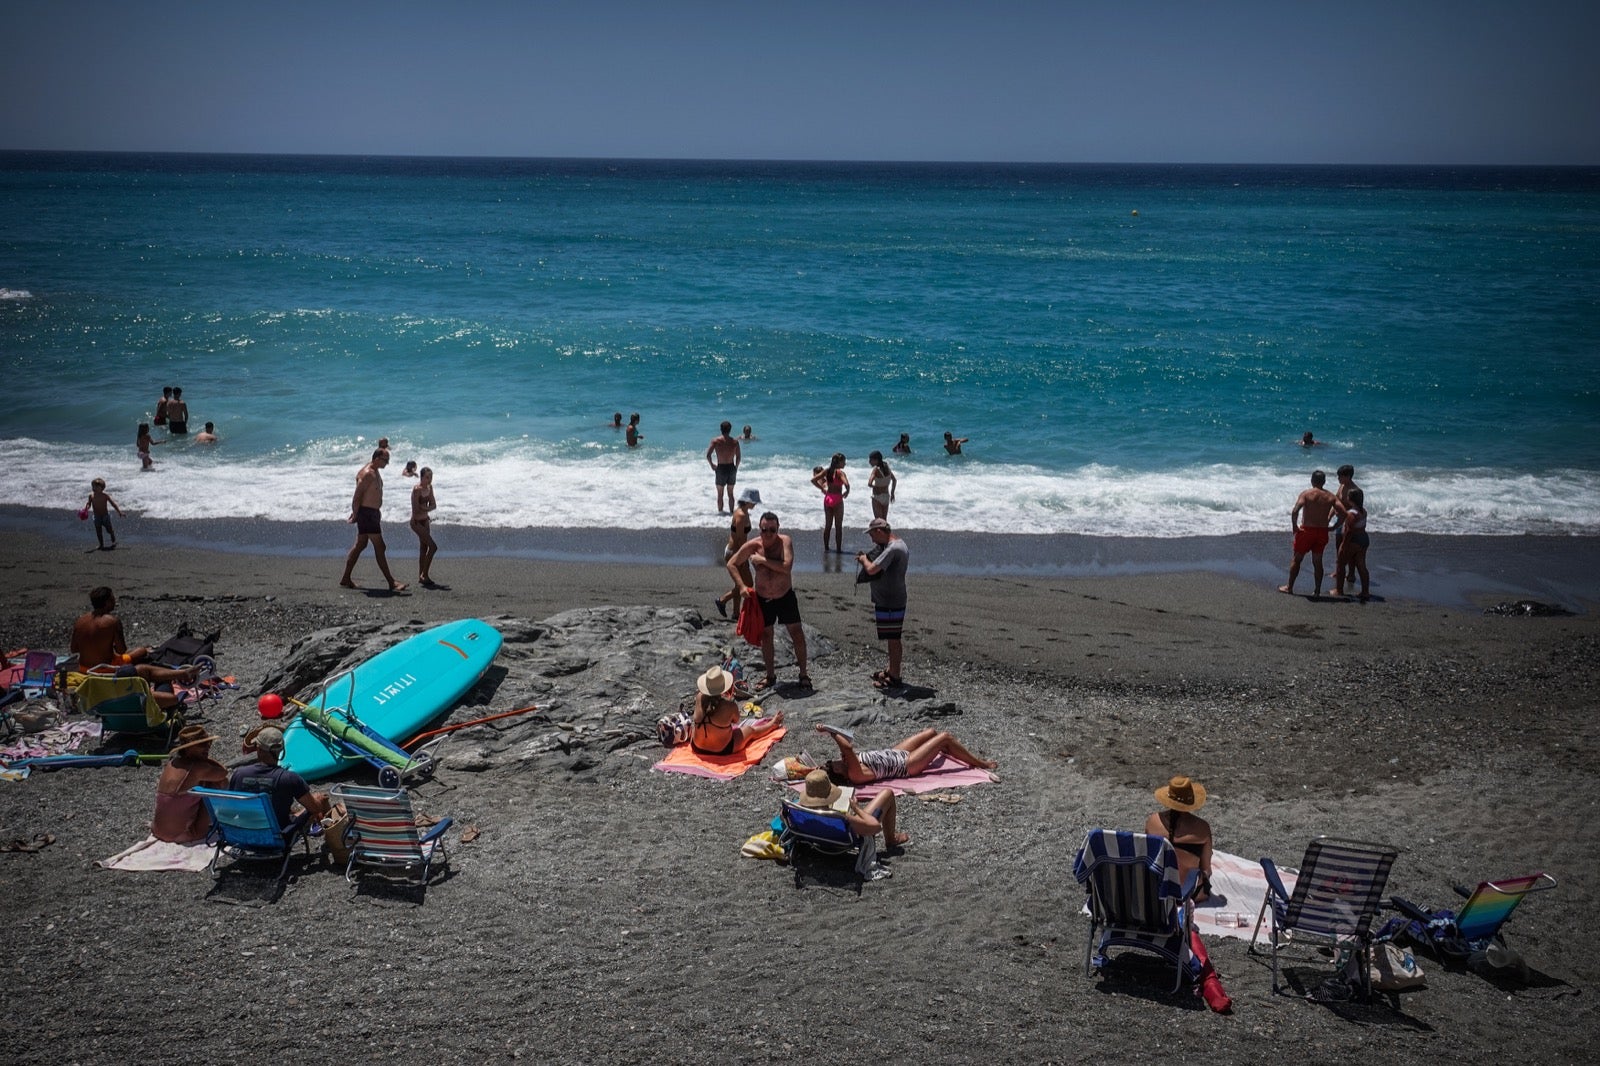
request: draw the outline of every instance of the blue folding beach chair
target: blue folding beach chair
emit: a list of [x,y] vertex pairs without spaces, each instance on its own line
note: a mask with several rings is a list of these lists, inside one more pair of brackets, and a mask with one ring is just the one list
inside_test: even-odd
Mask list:
[[1074,877],[1088,890],[1088,906],[1091,919],[1086,960],[1087,976],[1108,964],[1110,949],[1120,947],[1154,954],[1174,965],[1174,992],[1180,987],[1185,976],[1198,977],[1198,968],[1190,953],[1193,901],[1199,882],[1199,870],[1192,871],[1187,879],[1181,879],[1175,853],[1167,838],[1126,831],[1090,829],[1074,861]]
[[877,862],[877,836],[863,837],[852,831],[842,812],[804,807],[786,800],[781,803],[779,814],[782,828],[778,842],[793,864],[801,848],[808,848],[825,855],[838,856],[856,853],[855,872],[864,882],[891,876],[891,870]]
[[286,826],[280,825],[268,794],[227,791],[198,787],[191,790],[205,805],[212,821],[206,841],[216,847],[209,867],[214,878],[222,875],[221,861],[225,855],[236,862],[282,858],[275,880],[281,883],[285,878],[295,842],[302,842],[309,856],[309,812],[303,812]]

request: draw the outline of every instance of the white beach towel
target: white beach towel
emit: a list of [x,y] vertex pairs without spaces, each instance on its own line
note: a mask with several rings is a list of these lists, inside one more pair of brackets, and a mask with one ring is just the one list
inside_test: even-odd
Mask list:
[[[1255,935],[1256,924],[1267,890],[1265,875],[1259,862],[1214,849],[1212,855],[1211,892],[1212,900],[1194,909],[1195,928],[1204,936],[1223,936],[1249,940]],[[1279,867],[1279,873],[1287,890],[1292,892],[1296,879],[1294,874]]]

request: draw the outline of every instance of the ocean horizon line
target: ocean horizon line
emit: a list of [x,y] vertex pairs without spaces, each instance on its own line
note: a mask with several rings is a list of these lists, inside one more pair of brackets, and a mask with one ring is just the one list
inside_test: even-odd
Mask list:
[[1136,169],[1185,171],[1228,170],[1364,171],[1585,172],[1600,180],[1600,163],[1446,161],[1284,161],[1168,160],[1164,161],[980,159],[863,159],[808,157],[591,156],[415,153],[98,148],[52,148],[0,147],[0,157],[109,157],[170,160],[312,160],[373,163],[439,163],[567,165],[640,165],[724,167],[746,166],[976,169],[1099,170]]

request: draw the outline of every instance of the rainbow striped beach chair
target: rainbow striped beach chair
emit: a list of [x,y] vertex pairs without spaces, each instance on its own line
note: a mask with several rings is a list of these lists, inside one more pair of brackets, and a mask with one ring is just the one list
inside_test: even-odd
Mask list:
[[1175,853],[1167,838],[1126,831],[1090,830],[1074,861],[1074,877],[1088,890],[1088,908],[1091,920],[1085,970],[1089,976],[1108,963],[1110,948],[1119,947],[1153,953],[1174,965],[1173,991],[1179,990],[1186,974],[1197,975],[1190,949],[1193,897],[1198,887],[1198,869],[1181,881]]
[[448,863],[443,837],[453,821],[446,817],[423,833],[419,831],[408,793],[403,789],[384,789],[341,784],[329,791],[330,799],[343,804],[352,819],[344,837],[349,853],[346,871],[346,880],[355,885],[356,867],[367,867],[390,877],[399,877],[425,886],[435,861]]
[[1556,887],[1557,882],[1551,875],[1542,872],[1524,876],[1480,883],[1470,892],[1458,885],[1456,891],[1467,898],[1458,913],[1446,909],[1428,910],[1398,896],[1389,898],[1390,905],[1420,924],[1420,935],[1412,938],[1442,961],[1466,961],[1476,953],[1486,952],[1501,939],[1502,929],[1524,897],[1531,893]]

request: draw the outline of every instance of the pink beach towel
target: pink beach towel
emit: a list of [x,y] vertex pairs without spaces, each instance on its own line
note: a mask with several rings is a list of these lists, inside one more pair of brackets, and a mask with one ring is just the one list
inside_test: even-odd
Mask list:
[[[898,794],[927,792],[948,788],[966,787],[997,781],[996,775],[987,770],[972,767],[940,754],[919,775],[866,785],[857,789],[856,798],[864,804],[884,788],[889,788]],[[804,786],[803,782],[791,783],[791,787],[801,791]]]
[[201,841],[188,844],[180,844],[161,841],[152,835],[122,852],[105,860],[97,860],[95,865],[105,869],[138,872],[158,872],[167,871],[204,872],[208,867],[214,852],[213,846]]
[[738,777],[757,765],[786,732],[782,726],[748,743],[741,751],[725,756],[709,756],[698,754],[687,744],[678,745],[665,758],[654,765],[653,769],[662,772],[681,773],[727,781]]

